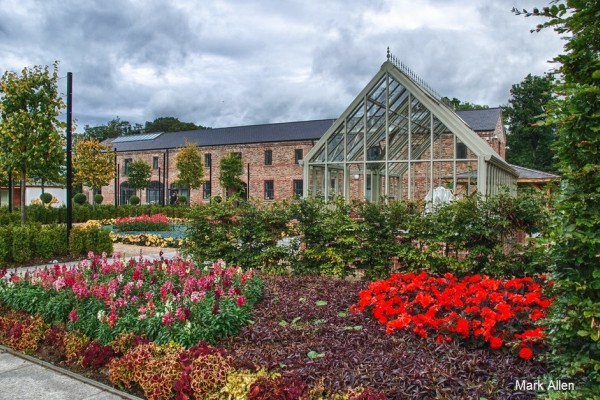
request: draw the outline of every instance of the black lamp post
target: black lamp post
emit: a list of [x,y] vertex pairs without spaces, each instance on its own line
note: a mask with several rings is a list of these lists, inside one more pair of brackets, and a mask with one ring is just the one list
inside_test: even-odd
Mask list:
[[67,100],[66,104],[67,108],[66,147],[66,186],[67,218],[67,247],[69,247],[69,237],[72,226],[72,72],[67,72]]

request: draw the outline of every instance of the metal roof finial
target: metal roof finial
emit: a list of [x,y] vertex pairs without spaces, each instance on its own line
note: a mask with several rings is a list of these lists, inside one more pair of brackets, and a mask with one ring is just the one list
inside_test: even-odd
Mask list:
[[388,45],[387,48],[387,61],[390,61],[390,49]]

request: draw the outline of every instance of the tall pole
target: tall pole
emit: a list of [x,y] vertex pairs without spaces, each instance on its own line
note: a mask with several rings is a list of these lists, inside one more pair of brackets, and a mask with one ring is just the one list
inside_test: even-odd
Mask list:
[[72,73],[68,71],[67,76],[67,117],[66,148],[66,156],[67,160],[66,171],[66,181],[67,187],[66,186],[67,219],[67,247],[69,247],[69,237],[72,226],[72,152]]
[[119,172],[119,166],[117,162],[117,150],[115,147],[114,152],[114,166],[115,170],[114,189],[114,203],[115,209],[118,205],[118,197],[119,193],[118,188],[119,184],[118,182],[120,170]]
[[9,170],[8,177],[8,202],[9,212],[12,213],[13,211],[14,191],[13,179],[13,175],[12,170]]
[[250,163],[248,163],[247,166],[247,181],[246,200],[250,200]]

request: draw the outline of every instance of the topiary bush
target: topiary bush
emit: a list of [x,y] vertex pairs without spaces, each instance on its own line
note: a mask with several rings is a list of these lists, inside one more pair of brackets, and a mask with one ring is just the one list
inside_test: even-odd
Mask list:
[[132,195],[129,199],[129,204],[134,205],[134,206],[139,204],[140,202],[140,198],[138,196],[134,195]]
[[73,202],[79,205],[82,205],[86,203],[87,201],[87,200],[86,196],[82,193],[78,193],[73,196]]
[[98,194],[94,195],[94,203],[99,205],[100,203],[101,205],[104,199],[104,198],[101,194]]
[[39,197],[43,204],[47,205],[50,204],[53,198],[52,194],[47,192],[43,192],[45,193],[41,193]]

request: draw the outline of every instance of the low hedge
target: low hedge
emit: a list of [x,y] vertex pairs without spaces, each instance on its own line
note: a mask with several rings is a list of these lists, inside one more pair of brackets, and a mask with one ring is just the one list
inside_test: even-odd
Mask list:
[[89,227],[85,228],[73,227],[70,236],[70,249],[67,249],[66,232],[66,224],[55,224],[43,226],[39,224],[18,225],[13,224],[0,227],[0,263],[27,263],[35,259],[41,258],[45,260],[66,255],[79,256],[91,251],[98,253],[106,252],[112,254],[113,249],[109,231],[103,230],[97,227]]
[[22,225],[9,225],[0,227],[0,262],[26,263],[35,258],[49,258],[67,255],[66,230],[66,225],[54,225],[42,226],[37,224]]
[[[161,213],[170,217],[185,218],[191,210],[187,207],[166,206],[154,205],[140,205],[136,206],[128,205],[124,205],[116,207],[113,205],[96,205],[95,209],[91,204],[79,205],[74,203],[73,208],[73,223],[85,222],[91,219],[96,220],[111,219],[119,217],[127,217],[143,215],[143,214],[150,215]],[[45,207],[41,205],[31,205],[26,207],[26,218],[28,223],[51,224],[55,223],[62,224],[66,223],[67,215],[66,206],[58,207]],[[20,224],[20,216],[18,209],[11,213],[8,212],[8,207],[0,207],[0,225]]]

